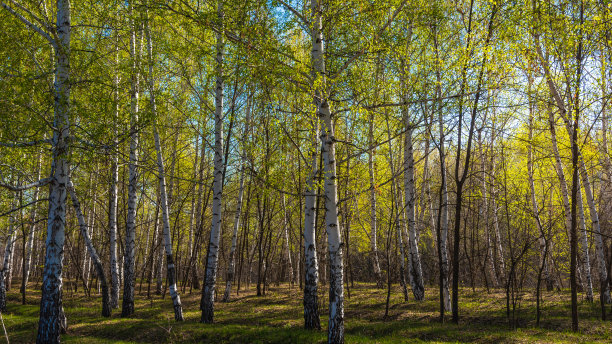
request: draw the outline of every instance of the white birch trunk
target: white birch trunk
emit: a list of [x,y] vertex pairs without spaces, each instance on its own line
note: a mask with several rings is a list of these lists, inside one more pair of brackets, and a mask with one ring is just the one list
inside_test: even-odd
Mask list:
[[[138,185],[138,171],[137,166],[138,162],[139,130],[138,124],[139,120],[139,84],[140,80],[139,69],[140,46],[137,42],[139,41],[136,32],[137,24],[132,22],[132,31],[130,37],[131,69],[130,110],[130,140],[129,163],[128,206],[126,225],[124,253],[124,286],[122,308],[122,317],[126,317],[134,313],[134,294],[135,272],[135,244],[136,216],[138,197],[137,193]],[[130,1],[130,12],[133,12],[133,6]]]
[[311,0],[313,19],[312,42],[313,46],[311,58],[315,73],[315,84],[319,83],[323,86],[315,86],[314,102],[317,108],[317,117],[321,119],[322,129],[320,135],[322,147],[325,199],[325,215],[326,231],[328,240],[329,268],[329,306],[328,343],[344,343],[344,312],[342,248],[340,225],[338,220],[335,149],[334,132],[334,127],[325,89],[325,79],[326,73],[322,31],[322,5],[315,0]]
[[596,250],[600,283],[600,287],[603,288],[602,292],[605,303],[611,303],[609,283],[607,283],[608,277],[604,247],[603,237],[602,237],[598,212],[596,208],[590,181],[588,175],[585,163],[582,157],[580,157],[580,168],[584,185],[584,189],[591,218],[594,235]]
[[585,274],[585,284],[586,300],[589,302],[593,302],[594,299],[593,296],[592,277],[590,265],[590,259],[588,239],[585,217],[580,181],[578,178],[577,199],[576,199],[579,215],[579,229],[582,235],[581,237],[583,253],[581,259],[582,261],[583,271]]
[[47,234],[39,323],[37,337],[37,343],[60,343],[62,308],[61,294],[64,244],[65,236],[66,188],[70,166],[67,158],[69,151],[70,89],[70,51],[71,27],[70,0],[57,0],[57,25],[56,29],[57,37],[54,41],[54,47],[56,63],[54,86],[54,125],[56,129],[53,134],[53,157],[51,170],[53,174],[49,189],[49,204]]
[[200,307],[202,311],[201,323],[213,323],[214,317],[214,302],[218,263],[218,253],[222,227],[222,199],[223,179],[224,161],[223,154],[224,150],[223,145],[223,121],[224,75],[223,65],[224,53],[224,33],[223,28],[224,17],[223,0],[218,0],[217,7],[217,15],[218,25],[222,28],[217,32],[216,39],[217,41],[216,68],[215,107],[215,141],[214,164],[213,196],[211,229],[205,273],[204,284],[202,291],[202,297]]
[[117,253],[117,213],[119,168],[118,163],[118,105],[117,101],[118,97],[118,75],[115,75],[115,108],[113,122],[113,149],[111,161],[111,175],[109,195],[109,223],[110,257],[111,291],[111,298],[110,302],[112,308],[118,308],[119,293],[120,289],[119,273],[119,269]]
[[318,168],[318,124],[315,119],[312,124],[314,129],[310,160],[311,162],[311,170],[307,178],[306,183],[304,213],[304,270],[305,274],[304,295],[304,317],[306,329],[320,329],[320,320],[318,308],[318,263],[316,245],[316,226],[317,198],[317,189],[316,180]]
[[450,311],[451,307],[451,303],[449,287],[448,283],[449,265],[447,246],[448,240],[448,200],[447,181],[445,146],[445,138],[443,120],[441,109],[439,109],[438,117],[440,141],[439,142],[440,170],[442,183],[441,184],[441,194],[439,214],[439,245],[438,247],[440,263],[440,276],[443,301],[442,299],[445,311]]
[[370,208],[371,212],[370,233],[371,260],[376,281],[378,288],[382,288],[383,285],[380,266],[378,257],[377,240],[377,217],[376,190],[373,159],[374,151],[373,144],[374,146],[373,137],[373,116],[371,116],[369,126],[369,141],[370,148],[368,151],[368,167],[370,186]]
[[[408,249],[409,261],[408,272],[409,276],[408,280],[411,286],[415,300],[420,301],[424,299],[424,283],[420,257],[419,253],[416,228],[416,196],[414,174],[414,162],[412,138],[414,127],[410,120],[407,107],[403,106],[401,110],[404,123],[406,130],[404,144],[404,162],[403,164],[404,170],[405,202],[402,208],[406,216],[408,231]],[[404,75],[405,71],[404,61],[402,59],[401,64],[402,73],[400,77],[401,90],[402,94],[401,97],[406,103],[408,99],[405,89],[406,88]]]
[[283,216],[283,220],[284,232],[283,231],[284,239],[284,252],[283,250],[284,259],[283,257],[284,262],[287,266],[288,279],[291,284],[293,283],[293,272],[291,256],[291,246],[290,248],[288,229],[290,220],[287,213],[286,205],[285,194],[282,195]]

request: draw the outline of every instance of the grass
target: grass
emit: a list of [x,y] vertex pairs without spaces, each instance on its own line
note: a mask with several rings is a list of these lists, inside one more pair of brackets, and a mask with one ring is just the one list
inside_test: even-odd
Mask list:
[[[500,291],[491,293],[481,290],[462,289],[460,297],[460,324],[439,323],[437,288],[428,288],[424,302],[404,302],[398,285],[393,288],[388,318],[384,318],[386,290],[376,289],[372,285],[360,283],[350,290],[351,298],[345,293],[345,338],[347,343],[585,343],[608,343],[612,340],[610,323],[599,321],[599,304],[583,302],[579,304],[580,322],[580,333],[572,333],[569,315],[569,291],[544,293],[541,327],[535,328],[535,298],[529,293],[524,295],[516,310],[518,327],[514,329],[509,326],[505,311],[505,294]],[[253,289],[241,293],[228,303],[215,303],[215,325],[200,324],[199,292],[182,295],[185,322],[178,323],[173,320],[173,312],[170,297],[155,296],[151,301],[142,295],[137,295],[136,312],[131,318],[120,318],[120,310],[115,310],[111,318],[100,317],[100,298],[65,293],[64,307],[68,318],[69,332],[61,338],[66,343],[305,343],[325,343],[326,331],[307,331],[302,328],[303,322],[301,290],[282,285],[278,287],[272,286],[265,297],[256,297]],[[38,319],[39,291],[29,290],[27,305],[21,305],[18,287],[8,293],[8,310],[3,315],[11,343],[30,343],[35,341]],[[326,290],[321,290],[321,325],[326,329]]]

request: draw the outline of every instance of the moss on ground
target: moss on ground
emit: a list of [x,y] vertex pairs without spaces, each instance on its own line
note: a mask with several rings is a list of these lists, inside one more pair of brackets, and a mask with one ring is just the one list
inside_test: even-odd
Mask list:
[[[489,293],[483,290],[462,289],[460,297],[461,324],[439,323],[437,289],[428,287],[425,302],[404,302],[399,287],[393,287],[388,318],[384,318],[386,290],[376,289],[370,284],[359,284],[350,290],[350,299],[345,291],[345,330],[347,343],[611,343],[612,323],[599,321],[599,304],[580,302],[580,333],[570,333],[569,304],[569,291],[544,293],[540,328],[535,327],[535,300],[532,294],[524,294],[515,311],[515,326],[511,326],[506,316],[505,295],[502,291]],[[173,311],[169,297],[156,296],[150,301],[143,295],[137,295],[136,312],[131,318],[120,318],[120,310],[115,310],[111,318],[101,318],[100,297],[87,297],[80,293],[65,292],[65,309],[69,324],[69,332],[61,338],[67,343],[302,343],[325,343],[326,331],[307,331],[303,329],[301,290],[282,285],[278,287],[271,286],[266,296],[257,298],[253,290],[242,292],[229,303],[216,302],[215,325],[200,324],[199,291],[181,295],[184,309],[185,321],[177,324],[173,319]],[[39,291],[30,290],[26,305],[22,305],[17,287],[8,293],[8,310],[2,315],[11,343],[29,343],[35,341],[38,318]],[[321,325],[326,328],[326,290],[320,290],[322,310]]]

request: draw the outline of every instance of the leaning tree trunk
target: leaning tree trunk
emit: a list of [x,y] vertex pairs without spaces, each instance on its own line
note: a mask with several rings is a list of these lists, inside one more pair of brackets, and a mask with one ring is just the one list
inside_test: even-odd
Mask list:
[[[139,101],[139,66],[140,46],[136,31],[137,23],[132,23],[133,28],[130,36],[131,64],[130,115],[130,141],[129,164],[128,207],[126,226],[124,253],[124,276],[123,281],[124,287],[121,317],[126,317],[134,313],[134,294],[135,272],[135,242],[136,216],[138,197],[137,193],[138,185],[138,172],[137,168],[138,160],[139,130],[138,123]],[[133,6],[130,2],[130,11],[133,11]]]
[[108,283],[105,275],[102,263],[92,242],[88,232],[88,226],[83,216],[79,201],[73,186],[72,181],[69,181],[67,187],[71,196],[74,209],[77,216],[81,234],[84,240],[88,252],[93,263],[101,285],[102,293],[102,316],[106,317],[110,317],[112,308],[110,303]]
[[[217,32],[216,41],[217,39],[216,74],[217,72],[215,95],[215,148],[214,169],[212,217],[210,237],[207,256],[204,283],[200,307],[202,311],[201,320],[202,323],[213,323],[214,315],[214,301],[218,262],[218,255],[222,226],[222,198],[224,162],[223,153],[223,114],[224,80],[223,69],[224,47],[224,33],[222,29]],[[224,15],[223,0],[218,0],[217,13],[218,24],[223,28]]]
[[156,107],[153,72],[152,40],[150,33],[148,19],[145,28],[145,32],[147,40],[148,63],[149,75],[148,81],[150,100],[151,111],[154,119],[153,126],[154,139],[157,156],[157,162],[161,207],[162,211],[164,247],[167,265],[167,277],[170,295],[173,303],[175,318],[176,321],[183,321],[183,315],[180,297],[177,288],[176,273],[176,269],[172,252],[172,244],[170,234],[170,227],[168,203],[167,196],[165,171],[160,140],[156,121],[158,117]]
[[598,212],[596,208],[592,190],[585,163],[582,157],[580,157],[580,169],[584,186],[585,193],[591,217],[594,235],[597,258],[601,291],[602,296],[604,303],[611,303],[609,282],[607,284],[608,277],[607,266],[605,257],[603,237],[602,238]]
[[56,63],[55,73],[54,112],[54,122],[52,170],[53,174],[49,189],[49,204],[45,261],[43,273],[42,294],[40,305],[40,313],[37,337],[37,343],[60,343],[62,305],[61,296],[63,259],[65,232],[66,188],[70,167],[68,159],[69,147],[68,139],[69,135],[70,103],[70,36],[71,32],[70,5],[70,0],[57,0],[57,37],[54,41],[54,47]]
[[[577,140],[574,130],[578,131],[577,122],[579,114],[579,103],[580,85],[582,57],[582,31],[580,31],[580,39],[577,54],[577,61],[578,65],[576,78],[577,82],[576,93],[573,95],[575,103],[574,107],[576,114],[574,127],[570,122],[565,104],[552,77],[547,55],[546,58],[542,52],[539,40],[539,36],[535,35],[535,49],[544,71],[546,81],[551,95],[559,110],[560,115],[564,121],[570,139]],[[571,216],[567,215],[570,213],[567,186],[564,182],[559,154],[556,143],[555,123],[552,111],[549,108],[549,121],[557,169],[557,173],[562,183],[561,187],[568,229],[573,229]],[[583,181],[585,188],[589,187],[589,191],[587,191],[587,199],[590,193],[592,199],[588,178],[582,157],[575,142],[572,142],[572,159],[577,158],[574,168],[583,170]],[[599,228],[599,222],[597,213],[593,203],[591,218],[593,223],[596,239],[603,241]],[[590,280],[590,270],[586,270],[587,287],[587,300],[593,300],[592,291],[592,284]],[[577,210],[581,215],[580,221],[584,222],[584,212],[581,199],[576,199],[577,206],[581,208]],[[588,254],[588,244],[585,231],[583,230],[584,252]],[[609,300],[609,290],[602,290],[602,298],[605,302]],[[581,197],[579,184],[576,189],[577,197]],[[598,261],[603,252],[603,247],[601,247],[601,255],[598,250]],[[600,266],[605,267],[605,261],[599,261]],[[577,330],[577,313],[576,316],[576,326],[575,330]],[[586,268],[588,261],[582,265]],[[583,20],[581,7],[581,22]],[[574,171],[574,174],[580,175],[577,171]],[[581,223],[580,225],[586,229],[585,225]],[[575,234],[570,230],[570,235]],[[600,276],[604,275],[600,271]],[[574,205],[572,202],[572,209]]]

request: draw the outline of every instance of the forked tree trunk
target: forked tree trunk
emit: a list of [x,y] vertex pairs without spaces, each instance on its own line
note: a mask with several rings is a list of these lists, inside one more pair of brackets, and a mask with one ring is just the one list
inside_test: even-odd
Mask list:
[[344,310],[343,279],[342,249],[340,225],[338,219],[336,173],[334,126],[325,88],[325,79],[326,73],[322,31],[322,5],[315,0],[311,1],[313,17],[312,41],[313,47],[311,57],[315,73],[315,80],[322,85],[315,88],[314,100],[317,110],[317,117],[321,119],[322,129],[320,135],[322,147],[325,199],[325,219],[328,242],[329,265],[329,306],[328,343],[344,343]]

